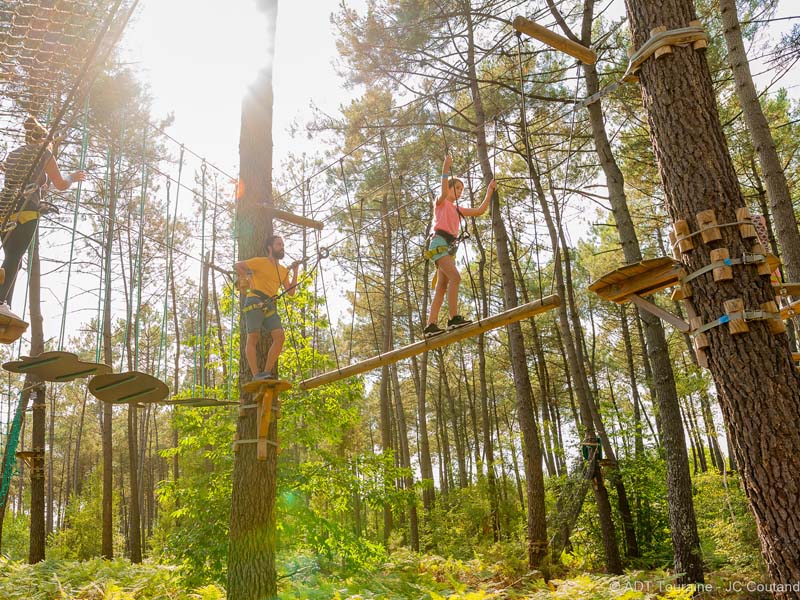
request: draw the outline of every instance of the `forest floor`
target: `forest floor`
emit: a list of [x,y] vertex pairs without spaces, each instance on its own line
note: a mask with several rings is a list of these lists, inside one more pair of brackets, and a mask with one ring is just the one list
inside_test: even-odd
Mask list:
[[[399,551],[378,570],[346,576],[322,572],[316,559],[309,557],[293,557],[279,577],[280,599],[392,600],[397,599],[430,600],[484,600],[489,599],[584,600],[676,600],[694,598],[737,600],[771,598],[764,588],[763,575],[746,569],[723,569],[709,573],[706,585],[698,589],[676,585],[674,578],[664,571],[631,571],[621,576],[611,576],[572,569],[545,582],[538,572],[519,574],[519,565],[504,562],[489,564],[477,559],[465,561]],[[33,566],[0,559],[0,598],[7,600],[56,600],[69,599],[92,600],[222,600],[226,597],[223,587],[213,584],[194,586],[179,567],[149,563],[134,565],[124,559],[79,561],[45,561]]]

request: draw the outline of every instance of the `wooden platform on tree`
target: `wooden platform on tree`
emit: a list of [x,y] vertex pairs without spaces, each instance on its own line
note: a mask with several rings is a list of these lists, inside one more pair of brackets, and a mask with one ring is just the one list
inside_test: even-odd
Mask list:
[[0,343],[10,344],[18,340],[28,328],[28,323],[23,320],[17,315],[10,311],[5,304],[0,305]]
[[684,272],[680,263],[669,257],[661,257],[627,265],[605,274],[592,283],[588,289],[604,299],[618,303],[626,303],[631,295],[646,296],[667,288],[677,285]]
[[249,393],[262,393],[267,389],[272,389],[276,392],[286,391],[292,388],[292,384],[288,381],[284,380],[265,380],[261,381],[255,380],[246,383],[242,385],[242,390]]
[[166,404],[171,406],[194,407],[226,407],[239,405],[239,401],[220,400],[213,398],[189,398],[185,399],[169,400]]
[[91,379],[88,386],[90,392],[101,401],[117,404],[127,404],[131,403],[142,404],[163,402],[169,395],[169,388],[164,382],[148,374],[136,371],[121,373],[100,375]]
[[298,386],[300,389],[307,390],[373,370],[425,352],[439,348],[536,315],[558,307],[561,301],[559,295],[551,295],[483,319],[479,319],[470,324],[406,346],[386,352],[366,360],[301,381]]
[[29,466],[32,466],[33,460],[37,457],[44,456],[44,450],[22,450],[15,453],[17,457],[22,460]]
[[67,382],[79,378],[110,373],[112,369],[106,364],[82,361],[73,353],[58,351],[48,351],[33,357],[23,357],[19,360],[4,363],[2,367],[7,371],[23,374],[33,374],[48,382]]

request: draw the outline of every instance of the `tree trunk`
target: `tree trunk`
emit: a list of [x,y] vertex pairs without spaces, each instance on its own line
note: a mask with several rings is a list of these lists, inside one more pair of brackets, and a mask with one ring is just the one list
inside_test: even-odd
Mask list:
[[[489,411],[489,393],[487,381],[486,348],[485,334],[480,334],[477,339],[479,390],[475,392],[480,398],[481,419],[483,426],[482,430],[487,476],[488,491],[490,504],[493,538],[495,542],[500,540],[501,531],[499,505],[496,479],[494,450],[492,436],[492,424]],[[473,239],[478,249],[478,286],[481,303],[481,317],[489,317],[489,294],[486,281],[485,272],[487,262],[485,249],[479,231],[473,222]]]
[[[111,272],[117,200],[117,179],[115,151],[112,144],[109,154],[110,172],[108,193],[109,197],[107,218],[108,224],[104,246],[104,279],[103,332],[102,339],[104,364],[113,365],[111,306],[112,294]],[[114,558],[113,537],[113,446],[112,431],[113,405],[109,403],[101,403],[103,471],[102,518],[102,533],[101,552],[103,558],[110,560]]]
[[[398,373],[397,374],[396,364],[391,366],[391,371],[395,400],[395,406],[397,417],[397,423],[401,466],[411,471],[412,469],[408,440],[408,433],[403,405]],[[419,527],[417,509],[416,503],[409,506],[409,543],[412,549],[417,552],[419,551]],[[409,474],[404,477],[403,483],[404,489],[411,491],[414,487],[413,475]]]
[[[45,435],[46,417],[45,413],[46,401],[46,386],[38,376],[30,375],[25,377],[25,387],[33,387],[33,404],[31,449],[34,453],[31,463],[31,494],[29,564],[34,564],[45,559],[46,528],[45,519]],[[41,310],[41,276],[39,252],[39,233],[38,228],[34,237],[31,258],[29,284],[29,304],[31,333],[30,356],[36,356],[44,352],[43,316]]]
[[[392,231],[388,216],[387,196],[383,195],[381,206],[383,229],[383,328],[382,352],[391,350],[393,342],[392,293]],[[384,366],[381,371],[380,392],[380,411],[381,449],[384,454],[391,453],[393,449],[392,436],[391,402],[391,391],[390,370],[388,366]],[[393,526],[393,518],[390,505],[386,504],[383,508],[384,525],[383,534],[383,543],[388,546],[389,537]]]
[[449,384],[449,378],[443,350],[439,349],[437,353],[439,361],[440,375],[444,392],[444,396],[447,402],[447,415],[452,425],[453,435],[453,442],[455,446],[458,469],[458,477],[459,487],[463,489],[467,487],[465,454],[464,445],[459,425],[458,413],[456,409],[452,390]]
[[[566,252],[566,248],[559,249],[562,245],[557,228],[548,205],[540,175],[530,152],[526,151],[523,156],[527,163],[530,177],[546,223],[552,246],[556,251],[554,274],[556,290],[559,296],[564,299],[557,309],[558,327],[566,354],[565,358],[578,401],[580,417],[576,414],[576,427],[582,428],[581,437],[588,440],[595,440],[595,420],[593,416],[593,401],[582,357],[580,340],[575,339],[571,330],[568,306],[574,308],[572,293],[566,286],[561,264],[561,255]],[[590,469],[605,555],[607,570],[612,573],[622,573],[622,565],[613,524],[610,504],[600,470],[591,465]],[[523,125],[522,136],[527,148],[527,137],[526,118],[524,112],[520,114]],[[574,522],[568,524],[567,530],[574,528]],[[610,450],[610,446],[606,440],[605,449]],[[574,334],[581,336],[579,327]]]
[[783,263],[789,280],[793,282],[800,281],[800,236],[794,211],[791,194],[779,155],[766,118],[762,110],[752,77],[742,37],[735,0],[719,0],[719,4],[725,40],[728,52],[728,61],[731,67],[736,85],[736,91],[750,135],[764,175],[765,184],[774,220],[776,234],[781,247]]
[[47,481],[46,504],[46,519],[45,536],[49,535],[53,531],[54,523],[54,464],[55,420],[55,412],[56,408],[55,399],[55,394],[51,393],[49,410],[50,408],[50,413],[47,417],[48,456],[47,463]]
[[[277,482],[277,447],[268,444],[265,462],[256,460],[256,444],[245,444],[235,453],[233,473],[228,561],[227,591],[229,600],[258,600],[277,596],[277,580],[275,560],[276,523],[275,506]],[[272,81],[277,10],[277,0],[264,0],[259,4],[266,14],[266,64],[243,100],[240,139],[239,221],[240,225],[238,254],[243,260],[257,255],[265,238],[272,234],[271,218],[264,219],[258,208],[261,203],[272,204],[272,116],[273,98]],[[239,440],[256,438],[256,411],[251,410],[236,423]],[[245,336],[240,337],[240,384],[247,376],[248,370],[244,353]],[[269,439],[277,440],[277,419],[272,418],[268,434]],[[265,360],[267,340],[259,344],[257,361]]]
[[[720,402],[761,538],[762,550],[772,578],[779,583],[800,582],[800,547],[796,542],[800,528],[800,518],[790,497],[800,486],[800,433],[794,425],[800,420],[800,377],[793,363],[786,335],[771,335],[766,322],[750,322],[748,332],[733,336],[726,325],[709,330],[708,364],[720,394]],[[668,210],[674,222],[682,218],[694,226],[697,212],[714,207],[719,224],[737,221],[736,208],[745,206],[718,115],[710,72],[704,55],[690,48],[676,47],[661,59],[649,58],[641,69],[642,94]],[[759,277],[755,266],[733,266],[735,276],[731,281],[714,282],[709,272],[693,280],[692,306],[703,323],[710,323],[726,312],[722,302],[740,297],[746,310],[755,310],[774,298],[769,279]],[[679,28],[697,19],[692,0],[673,0],[657,3],[626,0],[635,47],[642,47],[654,27]],[[749,252],[751,244],[744,241],[738,228],[721,227],[722,239],[712,245],[726,247],[733,257]],[[683,254],[684,267],[690,274],[711,262],[710,249],[698,239],[694,251]],[[800,592],[780,591],[775,594],[779,599],[800,598]],[[671,421],[663,414],[664,437],[670,436]],[[776,494],[774,490],[787,490],[787,494]],[[688,496],[684,508],[692,502]]]
[[[648,350],[647,363],[652,369],[654,397],[658,403],[659,430],[664,422],[668,431],[661,431],[665,449],[669,514],[676,573],[684,573],[678,581],[685,583],[703,581],[702,561],[691,493],[691,482],[675,383],[663,326],[658,318],[644,311],[639,311]],[[612,212],[619,234],[626,263],[634,263],[642,260],[640,247],[628,208],[624,187],[624,178],[614,158],[605,128],[601,102],[599,100],[587,106],[596,149],[607,183]],[[590,47],[591,41],[594,0],[585,0],[581,36],[580,40],[571,35],[574,40]],[[588,97],[599,91],[599,79],[595,65],[583,65]],[[552,0],[547,1],[553,8]],[[562,20],[562,28],[567,29]]]
[[[546,513],[541,448],[533,405],[533,398],[521,325],[517,322],[507,326],[511,362],[522,440],[528,506],[527,523],[528,564],[532,568],[538,568],[547,551]],[[477,123],[477,150],[484,182],[487,185],[493,176],[487,146],[485,129],[486,117],[484,112],[475,61],[475,47],[471,8],[468,3],[465,7],[468,40],[467,65],[470,89]],[[508,236],[501,216],[499,196],[496,191],[491,199],[492,227],[494,232],[498,264],[501,273],[504,311],[518,306],[517,288],[508,250]]]

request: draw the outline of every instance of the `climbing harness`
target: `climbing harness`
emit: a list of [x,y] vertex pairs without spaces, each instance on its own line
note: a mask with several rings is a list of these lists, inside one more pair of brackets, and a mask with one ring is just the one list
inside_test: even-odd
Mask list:
[[[443,248],[447,248],[447,253],[451,256],[455,256],[457,253],[458,247],[460,243],[470,238],[470,234],[466,229],[462,227],[462,230],[458,236],[453,238],[446,246],[438,246],[432,249],[427,249],[423,251],[423,255],[426,260],[432,260],[435,255],[440,254]],[[453,237],[445,232],[434,232],[430,234],[427,240],[426,247],[434,237],[438,236],[443,237],[447,242],[447,237]],[[459,211],[459,216],[463,219],[460,212]]]
[[251,289],[247,289],[247,292],[254,295],[262,300],[261,302],[252,304],[245,306],[242,310],[245,314],[255,310],[262,310],[265,318],[269,317],[276,314],[276,303],[280,295],[273,297],[266,294],[258,290]]

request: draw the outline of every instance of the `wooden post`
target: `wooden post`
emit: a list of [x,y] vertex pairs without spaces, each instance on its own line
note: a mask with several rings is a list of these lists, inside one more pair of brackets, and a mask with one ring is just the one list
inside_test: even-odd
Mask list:
[[[665,55],[672,53],[672,46],[666,45],[655,50],[654,57],[657,59]],[[650,35],[651,38],[655,36],[660,33],[667,31],[666,26],[659,26],[652,29],[651,28]]]
[[712,209],[702,211],[696,215],[697,222],[701,232],[701,236],[704,243],[708,243],[712,241],[716,241],[722,239],[721,231],[717,226],[717,220],[715,211]]
[[318,230],[322,230],[324,227],[324,223],[319,221],[314,220],[307,217],[298,215],[272,207],[267,209],[267,214],[271,218],[290,223],[306,228],[310,228]]
[[[707,48],[708,45],[707,40],[697,40],[692,43],[693,49],[698,50]],[[701,21],[697,20],[693,20],[688,23],[692,27],[701,27],[702,25]]]
[[368,359],[300,382],[299,388],[305,390],[311,389],[388,365],[403,359],[439,348],[444,346],[514,322],[522,320],[552,309],[560,305],[561,300],[558,295],[551,295],[539,300],[528,303],[490,317],[485,319],[480,319],[464,327],[393,350],[389,351]]
[[[700,333],[693,336],[693,345],[699,366],[706,368],[708,367],[708,361],[704,350],[709,347],[709,343],[707,335],[704,333]],[[695,331],[702,326],[702,318],[698,317],[690,317],[689,322],[692,331]]]
[[757,232],[755,227],[752,223],[751,213],[747,207],[741,207],[736,209],[736,215],[737,221],[751,221],[751,223],[743,223],[738,226],[742,237],[745,238],[757,238]]
[[[733,274],[732,267],[728,266],[722,266],[713,269],[713,278],[715,282],[729,280],[733,279]],[[710,256],[712,262],[720,262],[730,258],[729,250],[726,248],[711,249]]]
[[585,46],[553,32],[550,30],[522,16],[517,16],[514,20],[512,24],[516,31],[523,33],[538,40],[555,49],[563,52],[581,61],[582,63],[592,65],[596,63],[597,59],[596,53]]
[[724,307],[726,315],[737,315],[732,317],[728,323],[730,333],[734,335],[747,332],[749,331],[749,327],[744,319],[744,304],[742,298],[735,298],[724,302]]
[[687,252],[695,248],[692,239],[687,237],[690,233],[688,223],[686,220],[678,220],[673,223],[673,230],[676,240],[679,240],[677,247],[680,253]]
[[[776,318],[767,320],[767,323],[770,331],[773,335],[777,335],[786,332],[786,323],[781,319]],[[771,300],[761,304],[761,308],[764,312],[777,315],[780,314],[778,307],[775,301]]]
[[267,444],[269,428],[271,417],[273,400],[278,392],[273,388],[266,388],[260,399],[258,409],[258,432],[257,455],[257,459],[263,461],[267,459]]

